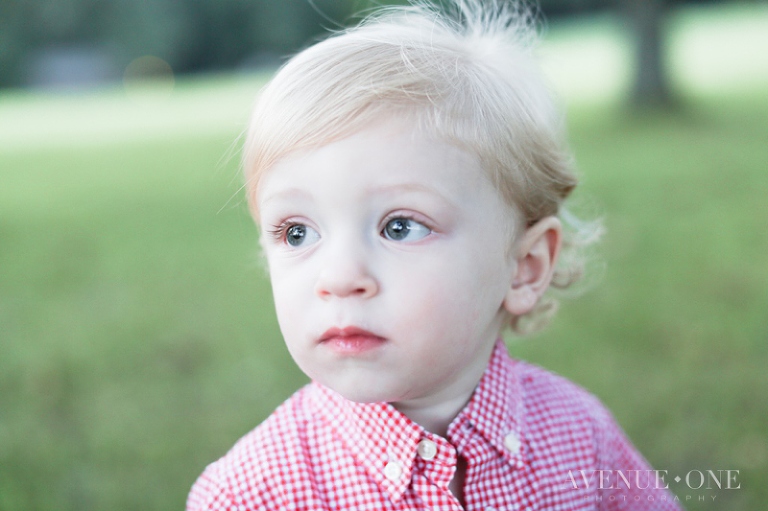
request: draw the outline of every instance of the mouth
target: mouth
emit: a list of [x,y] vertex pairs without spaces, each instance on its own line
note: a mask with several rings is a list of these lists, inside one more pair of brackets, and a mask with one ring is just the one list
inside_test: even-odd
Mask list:
[[345,355],[351,355],[358,354],[375,349],[383,345],[386,341],[386,339],[373,333],[356,327],[351,327],[339,328],[333,327],[324,332],[318,340],[318,344],[329,348],[338,354]]

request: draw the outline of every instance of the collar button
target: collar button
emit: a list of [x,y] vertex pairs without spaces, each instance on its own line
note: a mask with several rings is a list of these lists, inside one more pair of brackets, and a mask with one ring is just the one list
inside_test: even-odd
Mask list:
[[427,461],[434,459],[437,453],[437,445],[432,441],[428,439],[423,439],[425,440],[420,441],[417,447],[417,454],[423,459]]
[[521,445],[519,440],[517,436],[514,432],[509,432],[504,439],[504,444],[508,451],[512,454],[517,454],[520,450]]
[[384,470],[384,474],[387,479],[393,482],[397,481],[401,477],[402,473],[402,468],[398,463],[394,461],[390,461],[385,465]]

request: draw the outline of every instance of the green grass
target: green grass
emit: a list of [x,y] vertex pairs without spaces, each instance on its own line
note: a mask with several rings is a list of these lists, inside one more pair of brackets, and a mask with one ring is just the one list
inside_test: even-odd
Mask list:
[[[225,78],[179,84],[172,101],[126,105],[119,91],[104,91],[94,96],[40,96],[17,92],[0,97],[0,510],[180,509],[194,477],[305,381],[283,347],[273,314],[269,289],[256,248],[256,234],[238,191],[237,155],[228,159],[259,80]],[[606,402],[635,443],[656,467],[681,475],[691,470],[740,469],[741,490],[719,491],[713,504],[694,500],[711,492],[689,492],[688,509],[754,510],[763,507],[768,495],[768,323],[765,310],[768,303],[768,97],[763,86],[726,94],[709,89],[687,92],[680,112],[630,116],[619,107],[593,102],[571,105],[571,142],[585,176],[581,199],[599,206],[609,230],[601,253],[608,266],[602,282],[582,298],[565,302],[552,328],[531,340],[510,340],[511,352],[578,381]]]

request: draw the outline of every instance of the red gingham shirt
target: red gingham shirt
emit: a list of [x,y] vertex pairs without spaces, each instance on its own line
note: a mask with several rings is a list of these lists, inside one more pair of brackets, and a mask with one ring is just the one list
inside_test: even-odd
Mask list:
[[[357,404],[316,383],[309,384],[284,403],[261,425],[240,440],[226,456],[209,466],[193,486],[187,502],[187,511],[304,510],[591,510],[595,509],[651,511],[680,509],[674,496],[655,482],[655,475],[597,399],[573,383],[531,365],[510,359],[503,343],[499,341],[474,395],[448,428],[447,439],[430,433],[386,403]],[[464,509],[448,489],[459,455],[465,459]]]

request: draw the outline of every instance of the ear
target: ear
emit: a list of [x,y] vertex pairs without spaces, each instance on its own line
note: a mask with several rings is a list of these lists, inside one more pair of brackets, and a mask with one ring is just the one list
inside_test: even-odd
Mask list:
[[511,315],[520,316],[533,310],[538,301],[549,286],[552,279],[556,262],[562,242],[562,225],[558,218],[551,216],[543,219],[527,229],[515,246],[516,269],[513,279],[504,300],[504,307]]

